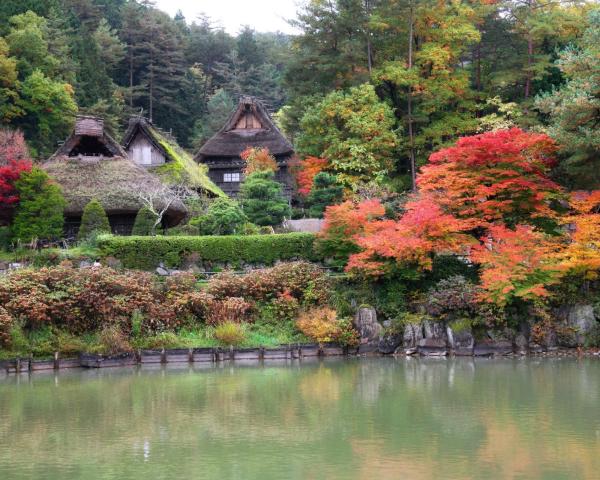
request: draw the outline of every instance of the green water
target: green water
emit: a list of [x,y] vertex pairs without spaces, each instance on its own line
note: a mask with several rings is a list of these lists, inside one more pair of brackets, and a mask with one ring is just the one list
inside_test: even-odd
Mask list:
[[288,365],[240,366],[225,365],[174,369],[123,369],[51,373],[0,378],[0,479],[335,479],[600,479],[600,360],[428,360],[383,358],[338,360]]

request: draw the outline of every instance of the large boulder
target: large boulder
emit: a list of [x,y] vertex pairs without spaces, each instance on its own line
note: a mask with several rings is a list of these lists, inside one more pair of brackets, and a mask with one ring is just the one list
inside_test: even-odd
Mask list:
[[588,337],[597,327],[597,323],[593,307],[592,305],[577,304],[577,305],[564,306],[557,311],[557,316],[561,321],[561,326],[564,328],[559,329],[559,334],[557,337],[557,341],[560,346],[571,347],[584,346]]
[[474,341],[474,337],[470,328],[454,328],[449,324],[446,329],[446,333],[449,345],[455,355],[460,356],[469,356],[473,355]]
[[424,337],[429,339],[429,338],[442,340],[447,342],[447,330],[445,324],[442,322],[435,322],[427,320],[423,322],[423,327]]
[[377,351],[379,343],[380,337],[382,335],[383,327],[377,320],[377,314],[374,308],[370,307],[360,307],[357,312],[354,319],[354,326],[358,332],[360,337],[359,353],[367,353]]
[[403,339],[403,335],[399,333],[395,332],[387,332],[379,339],[378,348],[378,352],[385,354],[391,354],[395,352],[402,343]]
[[418,343],[418,353],[423,356],[447,356],[447,348],[446,343],[443,339],[429,338],[423,338]]
[[411,323],[407,323],[404,328],[403,339],[403,345],[404,349],[412,349],[417,347],[418,343],[423,337],[423,329],[421,324]]

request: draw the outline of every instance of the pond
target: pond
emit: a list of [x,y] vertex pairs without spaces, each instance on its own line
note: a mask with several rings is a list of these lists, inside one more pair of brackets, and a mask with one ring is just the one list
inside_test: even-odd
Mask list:
[[353,479],[598,479],[600,474],[600,361],[555,359],[435,360],[375,358],[371,359],[341,359],[277,365],[244,366],[228,364],[160,369],[108,369],[28,375],[0,378],[0,479],[25,479]]

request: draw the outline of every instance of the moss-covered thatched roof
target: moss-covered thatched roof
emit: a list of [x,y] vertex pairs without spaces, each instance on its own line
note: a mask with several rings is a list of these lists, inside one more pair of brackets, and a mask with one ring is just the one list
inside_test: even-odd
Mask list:
[[[276,126],[271,119],[263,104],[256,98],[247,96],[242,96],[237,107],[232,113],[223,128],[207,141],[200,149],[195,157],[195,161],[202,162],[209,157],[232,158],[239,158],[242,152],[249,147],[256,147],[267,148],[274,156],[291,156],[293,152],[293,147]],[[244,122],[245,118],[249,118],[249,122]]]
[[212,196],[225,197],[224,192],[209,179],[206,166],[197,164],[189,153],[179,146],[177,142],[169,135],[162,132],[155,127],[146,119],[142,117],[135,117],[130,120],[129,127],[123,139],[123,146],[126,150],[138,134],[144,135],[167,159],[167,163],[158,167],[153,167],[152,171],[170,180],[184,183],[189,187],[206,193]]
[[[93,137],[80,130],[75,130],[65,143],[42,167],[62,188],[67,204],[65,214],[69,216],[80,216],[90,199],[98,199],[108,215],[123,214],[136,214],[143,205],[139,197],[139,191],[157,191],[165,188],[159,178],[129,159],[119,145],[106,134],[94,132]],[[186,214],[186,208],[180,200],[174,200],[165,217],[168,226],[178,224]],[[85,147],[90,145],[96,150],[100,147],[104,154],[86,152]],[[90,143],[90,138],[95,138],[94,143]]]

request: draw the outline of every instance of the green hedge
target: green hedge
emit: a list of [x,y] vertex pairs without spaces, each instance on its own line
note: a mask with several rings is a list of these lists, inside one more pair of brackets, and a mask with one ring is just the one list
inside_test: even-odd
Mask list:
[[315,235],[310,233],[289,233],[289,234],[233,236],[160,236],[152,237],[136,236],[126,237],[114,236],[102,237],[97,241],[103,257],[114,257],[121,261],[124,267],[129,268],[149,270],[156,268],[160,262],[169,267],[179,267],[186,256],[193,253],[198,254],[200,260],[234,265],[243,262],[247,263],[271,265],[278,260],[302,259],[316,261],[322,260],[314,249]]

